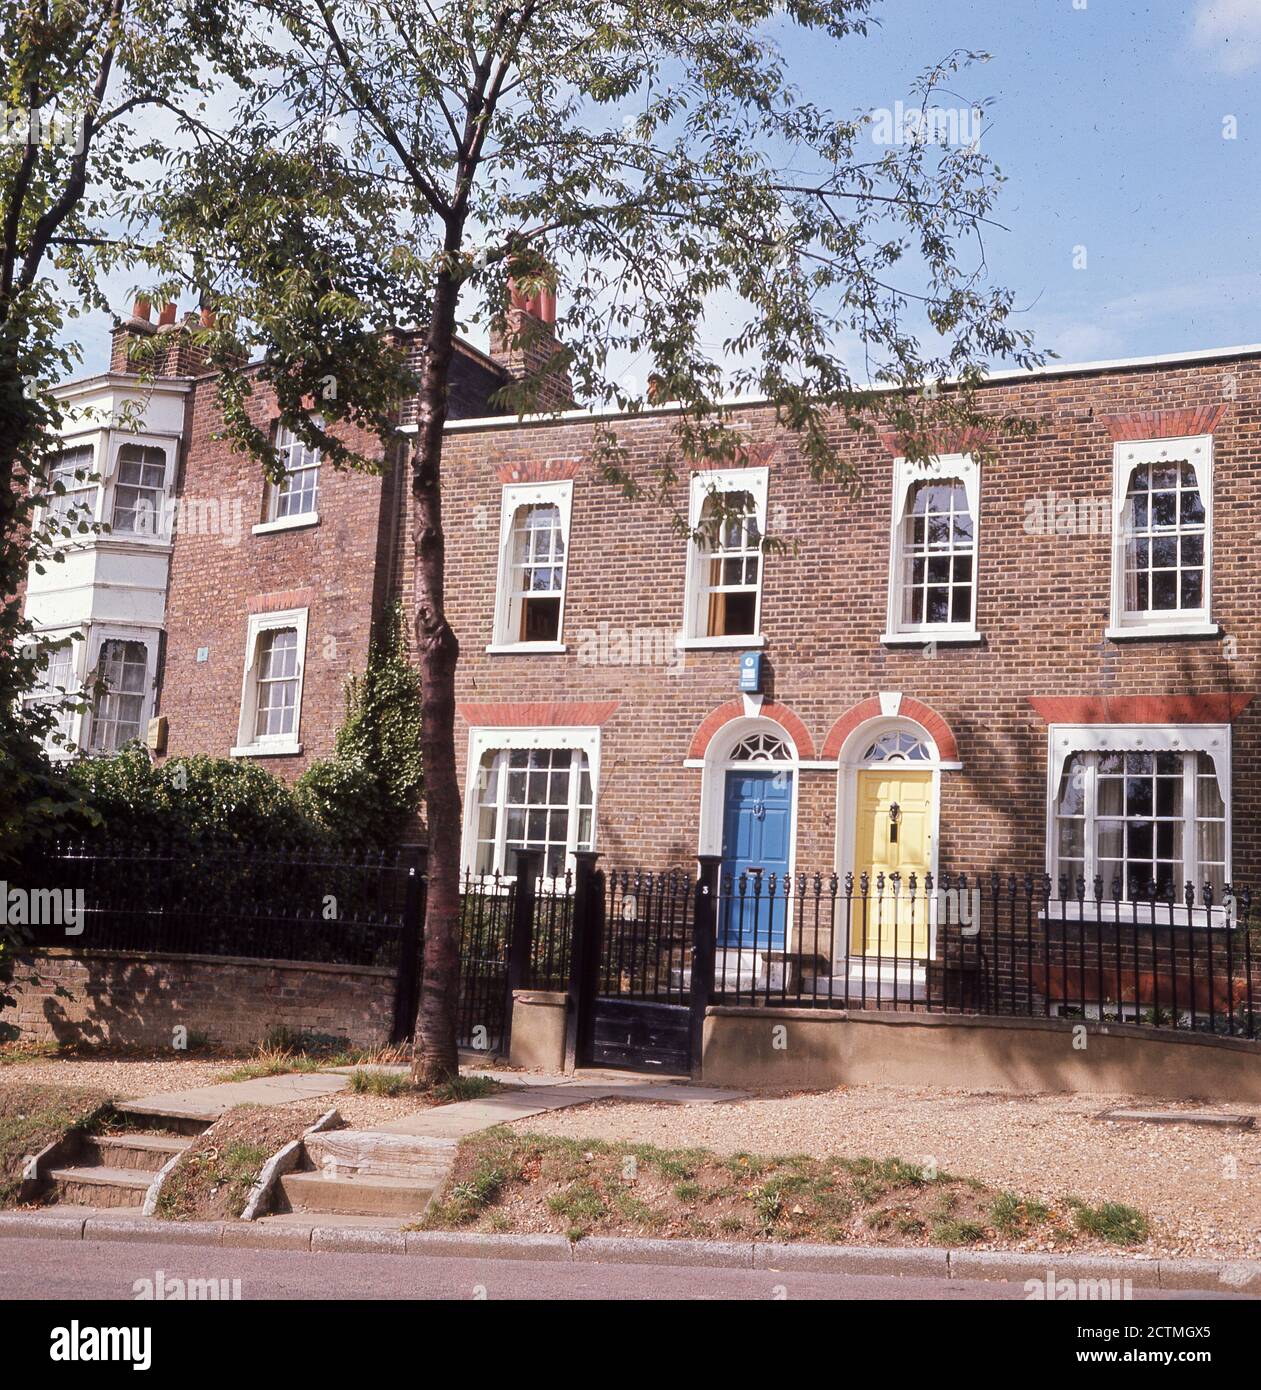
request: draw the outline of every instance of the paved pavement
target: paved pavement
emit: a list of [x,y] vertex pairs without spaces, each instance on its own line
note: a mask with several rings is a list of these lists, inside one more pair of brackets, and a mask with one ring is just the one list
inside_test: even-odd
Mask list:
[[[367,1299],[694,1300],[870,1299],[879,1300],[1013,1300],[1027,1297],[1022,1284],[926,1277],[625,1264],[569,1264],[545,1261],[430,1256],[401,1258],[388,1255],[289,1252],[204,1246],[86,1241],[75,1246],[70,1260],[64,1240],[10,1238],[0,1242],[0,1284],[7,1300],[134,1300],[137,1280],[155,1281],[160,1270],[164,1279],[240,1280],[240,1296],[246,1300]],[[1135,1299],[1196,1297],[1192,1292],[1134,1289]]]
[[348,1084],[348,1075],[331,1072],[298,1072],[243,1081],[218,1083],[182,1091],[162,1092],[125,1101],[123,1106],[131,1113],[181,1116],[194,1119],[216,1119],[232,1107],[245,1104],[274,1105],[300,1100],[320,1098],[344,1091]]
[[[570,1076],[501,1071],[466,1063],[465,1071],[487,1075],[513,1088],[482,1099],[420,1108],[401,1119],[376,1126],[381,1131],[437,1138],[461,1138],[489,1127],[553,1110],[616,1096],[631,1101],[688,1104],[711,1104],[739,1099],[744,1093],[622,1072],[582,1071]],[[322,1072],[294,1073],[154,1094],[125,1102],[128,1111],[214,1120],[231,1107],[246,1104],[272,1105],[333,1096],[347,1088],[352,1067],[341,1067]],[[378,1069],[403,1075],[409,1068],[389,1065]]]

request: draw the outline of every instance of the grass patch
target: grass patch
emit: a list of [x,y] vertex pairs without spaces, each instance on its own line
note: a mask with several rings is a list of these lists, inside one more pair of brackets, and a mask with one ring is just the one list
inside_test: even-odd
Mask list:
[[1078,1231],[1115,1245],[1132,1245],[1140,1243],[1147,1238],[1149,1227],[1147,1219],[1141,1211],[1124,1204],[1106,1201],[1095,1206],[1070,1198],[1073,1223]]
[[349,1088],[353,1093],[383,1096],[417,1095],[437,1104],[443,1104],[483,1098],[505,1088],[489,1076],[477,1075],[462,1076],[433,1088],[418,1086],[412,1080],[410,1073],[391,1072],[371,1067],[357,1067],[350,1075]]
[[25,1084],[0,1087],[0,1206],[12,1205],[18,1200],[28,1158],[73,1128],[88,1127],[104,1113],[109,1099],[105,1094],[91,1090],[47,1085]]
[[533,1135],[502,1127],[470,1137],[461,1146],[450,1188],[420,1223],[427,1228],[562,1233],[575,1240],[591,1234],[961,1246],[1034,1240],[1044,1249],[1071,1249],[1102,1235],[1103,1227],[1075,1224],[1068,1202],[1052,1204],[997,1190],[973,1178],[929,1169],[896,1156],[858,1159],[744,1154],[721,1156],[702,1150]]
[[187,1149],[165,1181],[157,1203],[157,1216],[170,1220],[207,1220],[239,1217],[268,1159],[287,1143],[299,1137],[321,1112],[318,1102],[306,1107],[239,1106],[225,1113]]

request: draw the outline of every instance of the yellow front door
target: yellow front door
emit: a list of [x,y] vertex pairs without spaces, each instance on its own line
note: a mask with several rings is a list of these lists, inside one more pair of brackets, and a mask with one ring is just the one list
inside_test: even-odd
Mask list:
[[[930,871],[933,774],[927,771],[900,771],[895,767],[863,770],[857,774],[855,885],[852,913],[852,951],[857,954],[924,959],[929,953],[929,923],[923,878]],[[869,874],[869,895],[864,904],[857,885],[860,873]],[[900,875],[900,894],[895,898],[889,879],[894,872]],[[882,895],[877,892],[876,879],[882,872],[886,877]],[[909,875],[916,874],[916,892],[913,898],[909,891]]]

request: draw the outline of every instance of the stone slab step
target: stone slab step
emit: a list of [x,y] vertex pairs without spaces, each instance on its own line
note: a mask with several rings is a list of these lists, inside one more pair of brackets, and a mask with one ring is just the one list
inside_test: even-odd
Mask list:
[[50,1169],[48,1174],[58,1201],[67,1204],[102,1207],[140,1207],[154,1176],[151,1172],[98,1166],[69,1166]]
[[136,1170],[156,1173],[175,1155],[188,1148],[193,1142],[192,1137],[172,1135],[138,1134],[90,1135],[83,1137],[79,1166],[97,1165],[111,1169]]
[[197,1136],[204,1132],[220,1115],[223,1111],[204,1107],[186,1110],[164,1109],[160,1100],[115,1102],[113,1108],[119,1114],[133,1116],[143,1121],[148,1128],[178,1135]]
[[281,1176],[280,1185],[291,1211],[324,1212],[370,1215],[420,1216],[433,1194],[434,1185],[403,1178],[346,1176],[330,1179],[317,1172],[296,1172]]
[[322,1131],[305,1137],[304,1146],[309,1165],[323,1176],[351,1175],[404,1178],[433,1187],[444,1177],[453,1162],[459,1143],[453,1139],[350,1129]]

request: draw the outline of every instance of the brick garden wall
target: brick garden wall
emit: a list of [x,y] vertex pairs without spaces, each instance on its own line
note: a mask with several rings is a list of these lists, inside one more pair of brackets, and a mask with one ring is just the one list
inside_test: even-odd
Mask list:
[[[0,1014],[0,1026],[15,1024],[24,1038],[43,1041],[78,1042],[124,1046],[172,1047],[177,1025],[216,1044],[240,1047],[256,1044],[275,1028],[340,1036],[352,1045],[370,1047],[388,1042],[393,1020],[395,973],[390,969],[300,962],[263,961],[226,957],[58,949],[38,953],[32,961],[41,983],[14,986],[18,1004]],[[58,988],[71,997],[57,997]]]
[[[883,691],[900,692],[940,714],[956,738],[962,770],[943,774],[940,859],[942,869],[1041,871],[1045,860],[1046,721],[1028,704],[1031,696],[1103,697],[1253,692],[1261,659],[1261,598],[1256,515],[1261,365],[1253,359],[1000,382],[983,390],[985,408],[1036,420],[1034,437],[1001,445],[998,459],[982,469],[977,647],[885,648],[892,454],[879,440],[837,434],[861,486],[857,498],[839,484],[813,482],[796,447],[764,406],[741,409],[734,418],[770,461],[769,519],[791,551],[766,557],[762,606],[767,696],[801,720],[819,757],[830,728],[853,706]],[[580,420],[449,432],[444,465],[449,614],[461,643],[460,700],[480,703],[616,701],[603,727],[597,844],[607,865],[690,866],[698,843],[701,772],[682,766],[701,722],[737,693],[734,650],[688,651],[683,670],[583,662],[599,628],[681,630],[686,551],[661,504],[624,502],[617,489],[597,479],[590,459],[592,425]],[[1154,421],[1189,429],[1215,418],[1213,615],[1226,637],[1116,643],[1105,639],[1110,599],[1109,534],[1031,536],[1025,531],[1026,502],[1049,492],[1108,505],[1112,490],[1113,437],[1152,429],[1151,411],[1188,412]],[[491,655],[502,477],[541,475],[559,468],[575,474],[563,655]],[[1253,702],[1234,723],[1234,878],[1254,882],[1261,870],[1260,702]],[[836,860],[837,774],[807,770],[800,773],[796,866],[829,870]],[[623,421],[617,430],[633,468],[646,478],[661,461],[671,460],[686,480],[668,412]],[[457,730],[458,757],[465,759],[467,727]],[[673,500],[686,507],[685,480]]]

